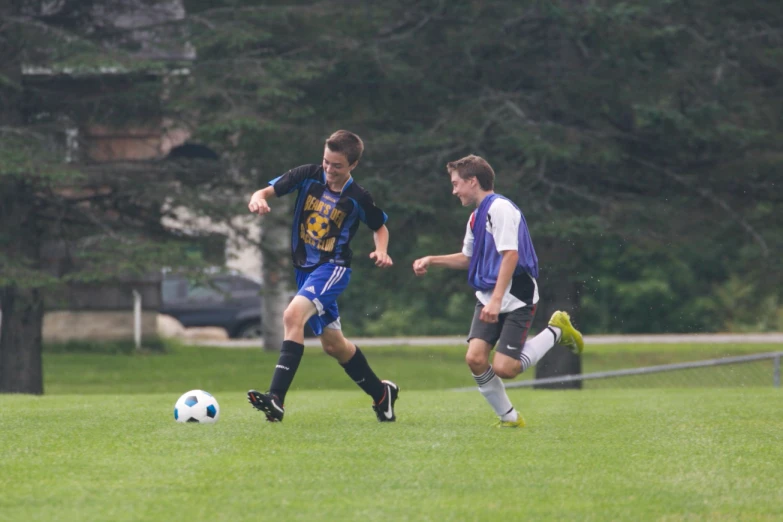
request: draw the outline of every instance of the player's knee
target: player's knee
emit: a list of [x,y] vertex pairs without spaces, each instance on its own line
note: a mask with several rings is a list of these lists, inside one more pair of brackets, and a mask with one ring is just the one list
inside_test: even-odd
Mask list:
[[299,310],[292,307],[288,307],[284,312],[283,317],[283,322],[286,329],[304,328],[304,326],[306,319]]
[[513,369],[502,366],[493,366],[496,375],[503,379],[511,379],[516,377],[517,373]]
[[510,379],[516,377],[519,373],[520,367],[521,367],[519,362],[507,357],[499,358],[497,356],[493,362],[493,367],[495,374],[504,379]]
[[322,347],[325,353],[342,363],[346,363],[352,356],[356,352],[352,348],[351,344],[344,338],[340,339],[332,340],[325,342],[322,336]]
[[337,357],[345,349],[342,347],[338,345],[340,344],[332,342],[327,343],[322,343],[322,347],[324,352],[328,355],[332,357]]
[[477,353],[473,353],[469,351],[466,355],[465,359],[467,364],[475,376],[483,373],[481,369],[485,369],[488,364],[488,360],[481,354]]

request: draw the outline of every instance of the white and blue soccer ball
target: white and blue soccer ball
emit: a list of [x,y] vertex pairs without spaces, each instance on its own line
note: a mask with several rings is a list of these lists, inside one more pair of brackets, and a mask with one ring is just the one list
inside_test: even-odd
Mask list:
[[174,417],[177,422],[186,423],[214,423],[218,421],[220,410],[219,405],[214,396],[205,391],[196,389],[189,391],[183,394],[177,401],[174,408]]

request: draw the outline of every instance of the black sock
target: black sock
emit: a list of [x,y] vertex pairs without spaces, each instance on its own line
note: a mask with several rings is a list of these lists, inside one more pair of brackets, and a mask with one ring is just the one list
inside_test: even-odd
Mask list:
[[370,367],[364,355],[357,345],[355,355],[347,362],[341,365],[345,371],[360,388],[373,398],[376,403],[382,399],[385,392],[383,384]]
[[284,340],[279,358],[275,368],[270,387],[269,392],[278,396],[281,403],[283,403],[287,392],[291,385],[303,355],[304,351],[304,345],[290,340]]

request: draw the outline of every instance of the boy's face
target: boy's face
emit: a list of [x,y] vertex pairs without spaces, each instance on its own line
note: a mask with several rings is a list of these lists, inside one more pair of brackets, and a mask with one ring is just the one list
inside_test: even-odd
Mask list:
[[346,156],[342,153],[332,151],[325,146],[322,164],[326,177],[327,183],[331,184],[333,183],[339,185],[347,181],[351,174],[351,172],[356,166],[358,161],[353,164],[349,164]]
[[469,178],[466,180],[461,178],[456,171],[451,171],[450,173],[452,188],[452,194],[459,198],[460,201],[463,206],[468,206],[475,205],[477,200],[477,192],[478,183],[476,177]]

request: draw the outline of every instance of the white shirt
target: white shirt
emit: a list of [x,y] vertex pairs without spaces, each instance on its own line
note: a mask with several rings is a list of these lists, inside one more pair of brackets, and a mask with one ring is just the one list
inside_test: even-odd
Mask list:
[[[509,250],[518,251],[518,230],[521,219],[521,215],[518,209],[509,201],[503,198],[496,198],[489,207],[486,225],[486,232],[492,236],[498,253]],[[507,313],[530,304],[536,304],[539,299],[537,283],[534,277],[528,275],[534,283],[534,290],[532,303],[526,303],[510,294],[511,280],[506,288],[502,299],[500,313]],[[475,211],[471,215],[467,223],[462,252],[466,257],[472,257],[474,241],[474,236],[470,225],[474,215]],[[485,306],[489,303],[493,290],[475,292],[476,297]]]

